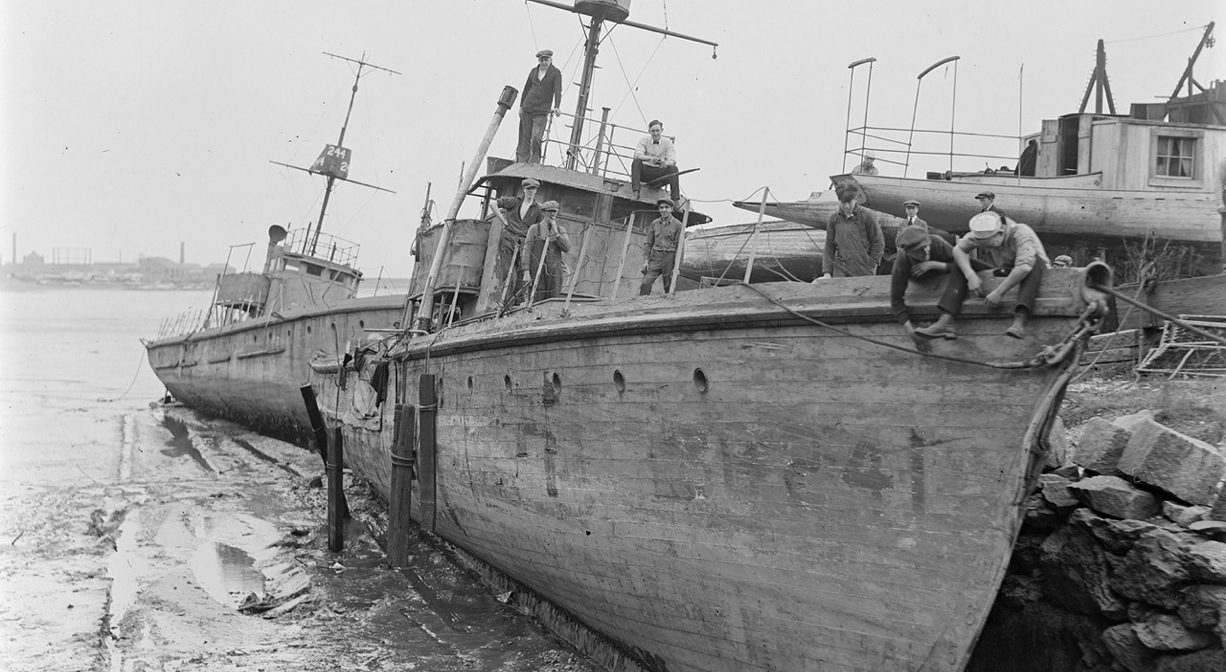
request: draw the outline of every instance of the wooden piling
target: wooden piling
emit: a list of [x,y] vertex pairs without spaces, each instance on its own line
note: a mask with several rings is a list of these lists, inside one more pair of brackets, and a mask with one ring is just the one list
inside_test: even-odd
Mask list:
[[411,537],[409,530],[411,526],[411,496],[413,472],[415,461],[413,450],[416,433],[416,408],[411,405],[396,408],[396,431],[391,453],[391,478],[387,548],[389,565],[393,567],[402,567],[407,564]]
[[327,456],[328,542],[330,551],[339,552],[343,549],[344,521],[346,510],[343,489],[343,445],[342,432],[340,428],[334,428],[328,443]]
[[[311,424],[317,450],[326,469],[328,462],[328,433],[321,413],[318,407],[316,397],[312,386],[308,384],[300,386],[300,392],[303,398],[309,420]],[[342,490],[341,497],[342,514],[345,519],[350,517],[346,500]],[[345,375],[343,370],[337,375]]]

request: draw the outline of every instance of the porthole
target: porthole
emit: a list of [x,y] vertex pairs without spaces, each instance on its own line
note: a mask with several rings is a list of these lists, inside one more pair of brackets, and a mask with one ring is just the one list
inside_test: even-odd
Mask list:
[[555,396],[560,394],[562,386],[562,382],[560,377],[557,373],[553,373],[551,380],[552,386]]
[[363,329],[365,328],[364,321],[365,320],[359,320],[359,328]]
[[613,376],[613,380],[616,390],[619,395],[624,393],[626,386],[625,378],[624,377],[620,370],[615,370]]
[[512,391],[512,381],[510,375],[504,375],[504,386],[507,391]]
[[467,387],[470,392],[474,389],[474,383],[473,379],[470,375],[468,378],[467,376]]
[[707,393],[709,386],[708,380],[705,373],[700,369],[695,369],[693,375],[693,383],[697,391],[702,394]]
[[312,328],[309,324],[308,326],[307,324],[306,331],[307,334],[311,334],[312,332]]

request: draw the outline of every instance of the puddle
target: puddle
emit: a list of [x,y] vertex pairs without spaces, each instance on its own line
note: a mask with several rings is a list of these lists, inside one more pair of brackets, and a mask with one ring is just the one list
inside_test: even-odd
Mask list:
[[199,586],[205,590],[214,600],[227,607],[236,609],[250,593],[261,594],[264,590],[264,574],[254,567],[255,559],[242,549],[219,542],[210,542],[201,545],[193,555],[190,564]]
[[207,471],[211,472],[214,470],[191,440],[186,423],[168,415],[164,415],[161,423],[171,434],[171,438],[166,447],[161,451],[163,455],[172,458],[186,455]]

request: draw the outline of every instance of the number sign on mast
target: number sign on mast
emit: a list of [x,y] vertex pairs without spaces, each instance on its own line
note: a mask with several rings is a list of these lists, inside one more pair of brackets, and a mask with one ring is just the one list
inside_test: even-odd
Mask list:
[[304,252],[314,255],[329,201],[336,179],[391,193],[396,192],[378,186],[349,179],[348,174],[352,151],[342,146],[355,101],[359,81],[365,68],[382,71],[400,76],[400,72],[365,62],[365,54],[358,60],[324,51],[327,56],[357,64],[357,69],[345,118],[336,144],[327,144],[310,168],[305,168],[275,161],[269,162],[313,174],[323,175],[327,178],[325,191],[318,219],[314,226],[314,234],[310,233],[312,225],[308,224],[307,237],[310,241],[309,246]]

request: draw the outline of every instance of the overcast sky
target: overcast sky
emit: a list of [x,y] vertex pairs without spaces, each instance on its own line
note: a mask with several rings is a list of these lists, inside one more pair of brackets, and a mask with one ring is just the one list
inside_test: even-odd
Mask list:
[[[0,255],[8,263],[14,233],[19,257],[34,250],[50,258],[53,248],[89,248],[95,262],[150,256],[177,258],[182,242],[189,262],[221,261],[232,244],[263,242],[269,224],[303,228],[318,215],[324,180],[268,163],[272,160],[306,166],[340,132],[353,74],[352,65],[321,54],[329,50],[404,73],[363,76],[345,144],[354,153],[349,177],[397,191],[394,195],[342,184],[334,196],[323,228],[362,245],[360,266],[370,275],[407,276],[410,241],[430,182],[440,218],[454,194],[462,164],[472,158],[503,84],[520,88],[539,48],[553,48],[566,82],[577,82],[583,36],[577,15],[520,0],[418,0],[339,2],[308,0],[129,0],[89,1],[5,0],[0,6],[4,172],[0,187]],[[717,60],[710,47],[622,26],[612,30],[602,47],[592,105],[613,107],[616,122],[636,126],[658,116],[676,137],[680,166],[702,169],[682,179],[683,191],[721,224],[751,221],[754,216],[721,203],[745,198],[764,185],[784,201],[803,198],[842,171],[851,61],[874,56],[868,124],[908,129],[915,109],[918,127],[1016,135],[1037,131],[1040,120],[1076,111],[1092,70],[1097,39],[1105,39],[1111,88],[1120,113],[1132,102],[1157,102],[1172,92],[1205,27],[1226,4],[1218,0],[991,1],[834,3],[813,1],[633,0],[631,19],[719,42]],[[1203,53],[1194,73],[1203,84],[1226,76],[1226,53],[1220,45]],[[517,117],[513,110],[495,139],[490,154],[513,157]],[[862,123],[868,70],[857,68],[852,99],[853,126]],[[926,75],[916,92],[919,71],[955,54],[959,62]],[[573,113],[577,87],[564,91],[563,108]],[[948,159],[910,169],[945,169]]]

